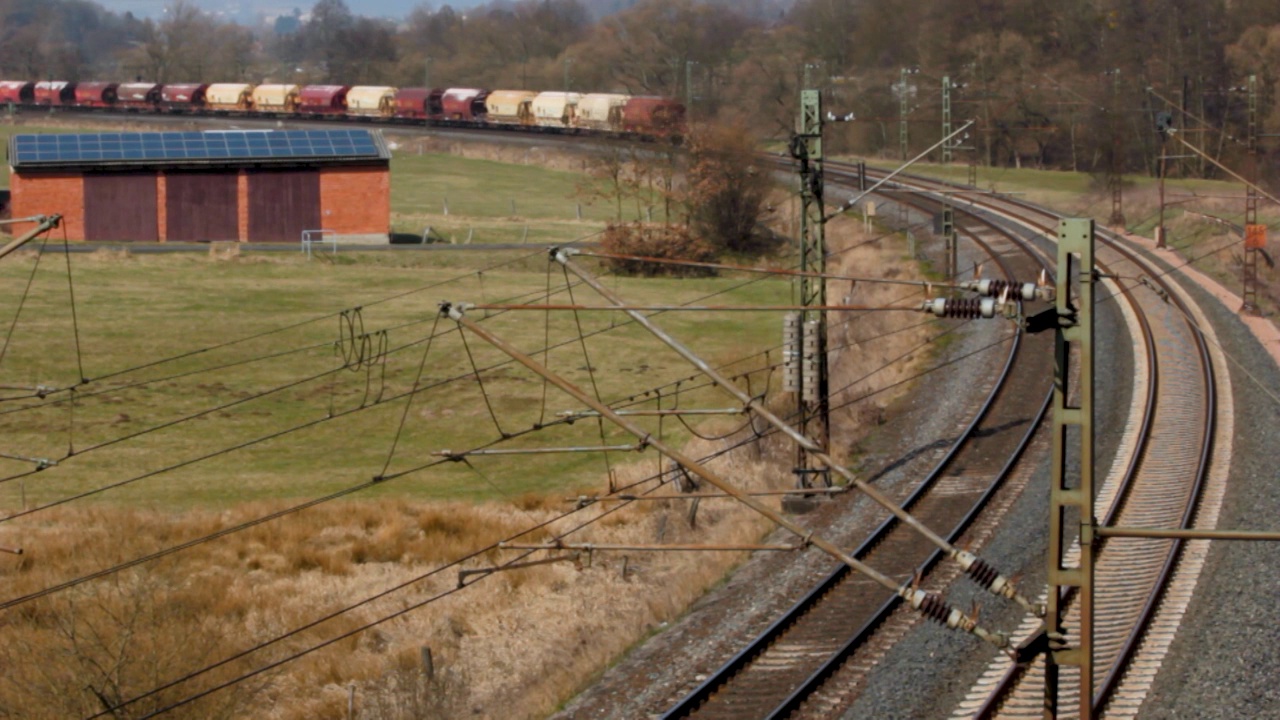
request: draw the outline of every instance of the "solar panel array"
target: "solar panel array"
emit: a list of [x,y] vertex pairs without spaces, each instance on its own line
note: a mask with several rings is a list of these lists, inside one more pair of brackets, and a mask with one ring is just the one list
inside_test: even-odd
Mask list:
[[243,131],[18,135],[14,136],[10,148],[10,164],[16,167],[35,165],[74,165],[99,162],[110,163],[201,163],[225,161],[273,161],[368,158],[386,157],[385,151],[369,129],[346,130],[301,130]]

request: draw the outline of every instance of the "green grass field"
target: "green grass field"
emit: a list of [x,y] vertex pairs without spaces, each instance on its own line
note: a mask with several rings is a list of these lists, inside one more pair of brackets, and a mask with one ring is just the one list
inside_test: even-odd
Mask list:
[[[440,268],[433,261],[442,254],[342,254],[337,261],[254,255],[221,261],[204,255],[148,256],[105,252],[71,256],[80,353],[77,357],[64,257],[23,252],[0,263],[5,329],[22,309],[0,361],[0,384],[8,401],[1,404],[0,479],[29,471],[40,457],[58,461],[57,467],[0,484],[0,500],[6,508],[26,507],[163,470],[245,442],[241,450],[157,474],[96,496],[100,501],[182,507],[278,497],[313,497],[366,481],[381,473],[403,416],[404,428],[389,474],[430,464],[433,451],[468,449],[549,422],[576,405],[553,388],[544,404],[542,382],[475,337],[465,345],[451,320],[436,325],[437,302],[529,302],[553,285],[553,302],[569,302],[558,265],[548,276],[542,250],[529,254],[469,253]],[[369,493],[496,500],[600,484],[605,472],[600,453],[495,457],[446,464],[383,483]],[[617,400],[695,373],[654,338],[607,312],[585,312],[579,315],[586,339],[586,353],[602,398]],[[725,363],[777,343],[777,313],[669,314],[659,321],[714,363]],[[585,388],[593,386],[573,313],[523,311],[495,314],[484,323],[529,352],[542,349],[546,337],[559,347],[540,359]],[[725,290],[715,304],[786,303],[788,283],[721,280],[608,280],[634,302],[680,303]],[[513,438],[499,447],[593,446],[602,443],[596,421],[580,421]],[[680,396],[666,395],[663,403],[725,406],[725,397],[686,384]],[[434,386],[416,397],[406,416],[405,400],[388,400],[411,389],[433,327],[442,332],[431,344],[420,384]],[[38,385],[61,390],[76,385],[82,363],[87,384],[40,399],[28,397]],[[671,440],[689,436],[676,422],[666,422],[661,431]],[[605,445],[631,444],[633,439],[610,429]],[[359,314],[350,313],[358,339],[336,313],[360,306]],[[578,303],[602,302],[580,286],[572,294]],[[472,367],[484,368],[483,394]],[[259,438],[312,424],[266,442]],[[128,371],[173,356],[181,359]]]

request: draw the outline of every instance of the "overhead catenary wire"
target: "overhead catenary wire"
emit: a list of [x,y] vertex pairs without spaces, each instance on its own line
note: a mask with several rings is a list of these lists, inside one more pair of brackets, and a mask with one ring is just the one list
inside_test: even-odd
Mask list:
[[[367,489],[385,480],[394,479],[439,465],[445,461],[437,461],[389,476],[376,477],[372,480],[321,498],[294,506],[191,541],[53,586],[32,594],[0,603],[1,610],[32,600],[172,554],[255,526],[333,500]],[[839,409],[864,400],[902,384],[914,381],[925,375],[1003,344],[1006,340],[1001,340],[923,372],[903,378],[898,382],[876,391],[833,405],[833,409]],[[838,394],[889,365],[885,365],[833,391]],[[953,332],[965,323],[948,328],[941,334],[907,352],[914,352],[945,335]],[[713,458],[753,441],[749,439],[707,456],[704,460]],[[662,475],[662,473],[635,482],[619,491],[642,484]],[[762,438],[778,432],[777,428],[766,428]],[[360,412],[366,408],[357,408],[347,412],[353,413]]]
[[[63,504],[72,500],[94,495],[106,490],[125,485],[165,472],[192,464],[191,462],[184,462],[176,465],[172,465],[155,472],[125,480],[107,487],[91,490],[69,499],[64,499],[58,502],[45,506],[52,507]],[[131,439],[147,432],[169,427],[196,417],[219,411],[235,405],[255,398],[242,398],[220,407],[194,414],[149,430],[131,434],[123,439]],[[324,421],[324,420],[302,424],[278,433],[273,433],[238,444],[235,449],[241,449],[297,431],[310,428]],[[41,470],[39,468],[29,470],[0,478],[0,483],[27,477]],[[703,299],[716,296],[753,283],[758,280],[749,280],[734,286],[718,290],[703,297]],[[336,368],[314,376],[303,381],[288,384],[283,388],[277,388],[273,390],[287,389],[302,382],[314,380],[339,371],[343,368]],[[471,373],[465,373],[436,384],[431,387],[467,377]],[[484,369],[491,370],[511,364],[512,360],[506,360]],[[122,441],[122,438],[101,443],[99,447],[105,447]],[[87,451],[98,449],[99,445],[92,448],[83,449],[75,454],[76,457],[83,456]],[[598,333],[608,332],[622,325],[597,330]],[[412,347],[423,340],[404,345],[401,349]],[[0,519],[1,524],[18,516],[11,516]],[[557,344],[561,346],[570,344],[574,340],[570,340]],[[259,394],[263,395],[270,394],[272,389]],[[223,453],[212,453],[209,457],[214,457]],[[376,407],[376,405],[371,405],[356,409],[364,409],[364,407]],[[331,414],[329,420],[338,416]],[[30,514],[30,512],[24,512],[23,515]]]
[[81,383],[86,381],[83,358],[73,279],[69,241],[67,235],[66,225],[64,223],[62,227],[63,235],[63,246],[66,269],[69,302],[72,325],[72,331],[79,378]]
[[[19,301],[2,346],[0,346],[0,364],[5,358],[18,323],[34,282],[43,252],[37,252],[33,264],[32,269]],[[42,247],[47,243],[47,238],[43,238]]]
[[[298,426],[273,434],[248,441],[232,448],[228,448],[209,455],[211,457],[262,442],[276,438],[292,432],[306,429],[327,421],[341,418],[351,414],[358,413],[376,406],[377,405],[369,405],[351,409],[347,411]],[[143,476],[137,476],[114,484],[110,487],[100,488],[88,494],[95,494],[103,491],[135,482],[148,477],[153,477],[159,474],[190,465],[200,461],[203,458],[198,458],[187,461],[151,472]],[[371,486],[377,482],[388,479],[392,479],[416,472],[441,462],[447,462],[447,460],[443,460],[410,469],[391,476],[380,478],[374,482],[363,484],[358,489],[364,489]],[[304,503],[287,512],[276,513],[271,516],[272,519],[284,516],[298,510],[313,506],[313,503]],[[428,387],[435,387],[467,377],[471,374],[466,373],[435,383]],[[719,290],[705,297],[711,297],[755,282],[757,281],[751,280],[732,287]],[[487,369],[492,369],[510,364],[514,361],[508,360],[499,362]],[[623,327],[623,325],[619,325],[608,328],[600,329],[597,333],[609,332],[617,327]],[[14,479],[32,474],[37,471],[34,470],[29,472],[20,474],[7,479]],[[351,493],[339,493],[328,497],[327,499],[336,499]],[[208,539],[214,539],[217,537],[222,537],[229,533],[217,533],[208,537]],[[111,573],[96,573],[93,577],[87,579],[95,579]],[[11,606],[11,603],[0,603],[0,609],[4,609]],[[130,565],[117,567],[113,572],[134,566]],[[398,399],[404,395],[386,399],[388,402],[394,400]],[[240,529],[246,529],[256,523],[243,525]],[[574,341],[570,340],[558,344],[558,346],[562,346]],[[0,523],[3,523],[12,518],[0,518]],[[70,501],[68,498],[56,504],[64,504]],[[417,342],[406,344],[406,347],[411,347],[417,344]],[[156,555],[152,559],[162,557],[168,553]],[[563,420],[552,421],[552,424],[557,424],[563,422]],[[18,600],[24,602],[28,599],[34,599],[34,596],[23,599]],[[429,388],[419,388],[416,392],[421,392]],[[336,369],[330,372],[335,372],[339,369]],[[193,546],[188,545],[183,548]],[[533,429],[539,429],[540,426]]]
[[[457,566],[496,547],[496,543],[418,577],[315,620],[215,663],[204,667],[119,704],[92,717],[100,717],[219,668],[337,617],[408,587],[429,577]],[[287,657],[262,666],[200,693],[186,698],[155,713],[159,714],[186,704],[302,657],[402,615],[402,611],[383,617]],[[927,373],[978,355],[1007,341],[1004,339],[978,349],[911,377],[904,378],[894,385],[910,382]],[[614,512],[620,511],[630,504],[625,502],[604,512],[598,517],[560,535],[566,537]],[[702,458],[703,462],[719,457],[755,440],[749,437],[733,446],[716,451]],[[662,478],[666,473],[660,472],[618,490],[622,492],[657,479],[660,485],[650,490],[655,491],[664,485]],[[573,514],[575,509],[532,528],[529,528],[511,537],[518,538]],[[445,593],[417,603],[412,609],[417,609],[453,593]],[[530,551],[512,560],[509,564],[516,563],[530,555]],[[779,429],[773,427],[766,429],[766,434],[776,433]],[[860,400],[888,389],[884,388],[869,394]],[[849,403],[841,403],[834,408],[842,407]],[[287,508],[282,514],[291,511]]]
[[[94,383],[146,369],[178,361],[297,329],[309,325],[338,317],[349,308],[247,335],[150,361],[137,365],[120,369],[82,380],[80,384]],[[463,280],[484,271],[521,263],[542,253],[536,252],[492,264],[483,269],[470,272],[362,303],[359,307],[370,307],[390,302]],[[68,389],[64,388],[55,392],[64,392]]]
[[[747,397],[699,357],[677,342],[638,312],[627,311],[644,328],[657,337],[766,421],[777,426],[816,460],[832,470],[866,494],[914,531],[942,550],[968,573],[994,573],[994,569],[967,551],[962,550],[926,526],[883,493],[837,463],[818,445],[775,415],[755,399]],[[1044,608],[1028,599],[1018,591],[1011,579],[999,574],[998,579],[989,584],[982,583],[985,589],[994,594],[1014,601],[1029,611],[1043,615]],[[571,260],[567,250],[558,250],[554,255],[556,260],[568,268],[609,301],[623,306],[623,301],[612,293]]]
[[[574,310],[573,317],[577,334],[577,341],[582,353],[585,365],[594,395],[597,401],[601,401],[601,396],[595,373],[595,368],[588,348],[580,314]],[[567,271],[562,268],[563,277],[570,303],[574,303],[573,283]],[[601,446],[605,446],[607,442],[604,417],[596,418]],[[603,452],[602,456],[606,477],[613,473],[608,452]]]
[[813,545],[908,601],[911,606],[949,626],[972,634],[998,647],[1006,647],[1008,640],[1004,635],[990,632],[978,624],[976,619],[951,608],[940,598],[914,588],[909,584],[903,585],[848,554],[837,545],[792,521],[779,512],[755,499],[744,494],[733,485],[683,453],[667,445],[627,419],[617,415],[605,405],[594,400],[587,394],[548,370],[504,340],[466,317],[462,307],[444,303],[441,310],[467,330],[484,339],[536,373],[544,375],[559,388],[598,412],[639,439],[642,444],[651,446],[677,463],[683,468],[734,497],[737,501],[802,539],[804,545]]

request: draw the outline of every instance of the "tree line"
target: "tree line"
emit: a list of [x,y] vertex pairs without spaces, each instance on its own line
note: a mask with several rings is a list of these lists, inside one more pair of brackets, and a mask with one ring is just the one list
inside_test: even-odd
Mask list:
[[1261,128],[1280,128],[1280,4],[1267,0],[902,0],[891,3],[868,0],[500,0],[466,11],[423,3],[401,22],[360,17],[342,0],[322,0],[271,27],[251,28],[217,20],[185,0],[175,0],[158,21],[114,14],[87,0],[0,0],[0,75],[26,79],[139,79],[160,82],[228,81],[455,86],[602,91],[670,95],[688,101],[694,121],[727,120],[748,126],[757,136],[784,138],[794,126],[800,85],[822,89],[826,108],[857,119],[830,129],[830,149],[893,157],[900,154],[904,116],[909,150],[916,153],[941,137],[942,79],[950,80],[953,118],[978,121],[965,146],[979,164],[1103,171],[1115,147],[1129,172],[1155,172],[1160,152],[1154,114],[1171,111],[1181,126],[1193,115],[1227,131],[1187,136],[1228,161],[1242,154],[1248,103],[1242,88],[1256,74]]

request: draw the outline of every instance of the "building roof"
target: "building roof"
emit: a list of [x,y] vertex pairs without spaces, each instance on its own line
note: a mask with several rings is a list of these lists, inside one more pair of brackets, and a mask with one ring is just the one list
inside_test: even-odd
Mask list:
[[366,164],[390,160],[390,154],[380,132],[363,129],[339,130],[297,130],[124,133],[13,135],[8,148],[9,164],[17,171],[45,169],[76,170],[134,168],[160,169],[167,168],[226,166]]

